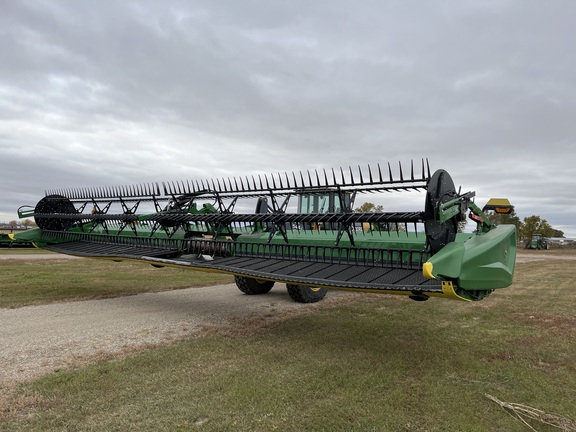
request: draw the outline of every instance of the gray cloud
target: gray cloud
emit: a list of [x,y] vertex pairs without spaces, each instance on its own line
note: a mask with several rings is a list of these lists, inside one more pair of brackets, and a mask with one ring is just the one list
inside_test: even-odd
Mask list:
[[576,196],[572,191],[576,145],[576,60],[572,53],[576,4],[570,1],[539,2],[534,0],[398,2],[364,1],[305,2],[109,1],[91,2],[45,1],[4,2],[0,23],[0,151],[2,155],[0,220],[14,219],[17,206],[36,203],[45,188],[137,183],[155,180],[218,177],[370,163],[429,158],[433,168],[446,168],[463,188],[477,190],[479,200],[497,195],[511,198],[521,218],[536,214],[576,238]]

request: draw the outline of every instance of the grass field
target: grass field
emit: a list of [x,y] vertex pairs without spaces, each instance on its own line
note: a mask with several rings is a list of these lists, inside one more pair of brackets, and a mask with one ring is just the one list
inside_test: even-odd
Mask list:
[[[576,270],[575,261],[557,259],[517,264],[515,285],[477,303],[463,303],[434,299],[421,303],[398,297],[366,295],[353,302],[320,310],[312,315],[297,316],[257,331],[250,331],[251,322],[239,322],[212,335],[142,352],[128,358],[101,362],[79,370],[56,373],[20,388],[14,397],[15,415],[0,424],[0,431],[229,431],[522,431],[531,430],[486,396],[490,395],[507,402],[521,403],[566,418],[576,419]],[[538,431],[560,430],[532,420],[530,424]]]
[[[220,274],[196,272],[173,268],[158,268],[129,261],[117,262],[105,260],[71,259],[26,259],[0,259],[0,273],[2,277],[2,283],[0,287],[0,308],[14,307],[72,300],[106,298],[148,292],[227,283],[233,283],[233,277]],[[20,254],[33,256],[41,253],[34,249],[20,249]],[[0,250],[0,254],[12,254],[13,249],[7,252]]]

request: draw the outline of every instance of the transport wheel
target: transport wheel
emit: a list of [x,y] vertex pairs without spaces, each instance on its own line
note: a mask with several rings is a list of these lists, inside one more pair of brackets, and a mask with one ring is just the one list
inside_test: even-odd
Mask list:
[[240,291],[248,295],[253,295],[266,294],[271,290],[274,285],[275,281],[270,281],[260,280],[252,278],[241,276],[235,276],[235,282]]
[[293,300],[300,303],[312,303],[317,302],[323,299],[326,295],[328,290],[325,288],[314,288],[307,286],[303,285],[299,285],[287,284],[287,289],[288,293]]

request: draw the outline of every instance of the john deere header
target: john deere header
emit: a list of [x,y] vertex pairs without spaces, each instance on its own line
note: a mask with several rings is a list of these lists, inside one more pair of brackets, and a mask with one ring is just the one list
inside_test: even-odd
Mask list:
[[[239,289],[248,294],[265,294],[277,282],[286,283],[291,297],[301,303],[321,300],[329,289],[337,289],[407,295],[416,300],[427,300],[430,296],[464,300],[481,300],[496,289],[509,286],[513,279],[516,249],[515,227],[511,225],[494,226],[484,212],[474,201],[475,192],[458,192],[449,174],[441,169],[431,174],[427,159],[416,165],[411,161],[409,168],[386,166],[254,175],[241,177],[140,184],[131,186],[78,188],[48,191],[35,207],[23,206],[18,211],[20,218],[33,217],[39,228],[17,235],[39,247],[66,254],[116,260],[135,260],[158,266],[175,266],[189,269],[234,274]],[[371,202],[377,193],[387,196],[408,191],[424,192],[410,195],[423,202],[423,210],[370,213],[353,212],[354,202],[359,194],[368,194]],[[459,233],[459,225],[469,216],[477,225],[474,233]],[[498,199],[485,208],[504,212],[511,207],[507,200]]]

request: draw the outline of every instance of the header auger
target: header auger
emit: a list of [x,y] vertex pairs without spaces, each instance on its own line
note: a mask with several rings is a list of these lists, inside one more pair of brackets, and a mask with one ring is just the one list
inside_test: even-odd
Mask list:
[[[301,302],[319,301],[329,288],[407,295],[416,300],[426,300],[430,296],[466,300],[482,300],[495,289],[507,287],[512,283],[516,250],[515,227],[511,225],[494,226],[473,200],[475,192],[458,193],[450,176],[444,169],[431,174],[427,159],[415,168],[413,161],[407,174],[400,163],[396,169],[385,167],[311,171],[194,181],[153,183],[130,186],[49,190],[35,207],[20,207],[19,217],[34,217],[39,228],[20,235],[40,247],[63,253],[88,257],[142,261],[157,266],[171,266],[233,274],[239,289],[248,294],[261,294],[269,291],[275,282],[286,282],[291,298]],[[360,213],[353,210],[357,194],[391,193],[405,191],[424,191],[424,211]],[[474,233],[459,233],[459,227],[468,214],[478,224]]]

